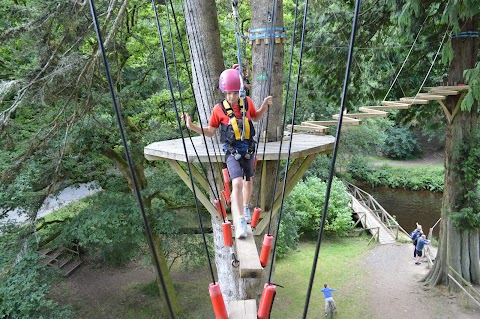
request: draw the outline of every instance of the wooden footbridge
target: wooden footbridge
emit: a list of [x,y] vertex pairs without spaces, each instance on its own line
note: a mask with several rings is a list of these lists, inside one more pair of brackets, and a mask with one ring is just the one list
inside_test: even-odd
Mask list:
[[402,238],[407,240],[410,238],[408,232],[404,230],[392,216],[369,194],[352,184],[344,182],[352,199],[351,206],[352,209],[358,218],[355,226],[361,223],[364,229],[369,231],[378,242],[382,244],[388,244],[393,243]]

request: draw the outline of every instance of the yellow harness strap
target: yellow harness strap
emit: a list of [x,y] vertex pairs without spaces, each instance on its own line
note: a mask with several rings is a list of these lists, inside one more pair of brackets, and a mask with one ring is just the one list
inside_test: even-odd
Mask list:
[[[241,134],[240,130],[238,126],[237,119],[235,115],[233,110],[230,105],[226,100],[223,100],[223,106],[228,115],[230,119],[230,122],[234,131],[236,141],[237,140],[241,140]],[[247,119],[245,115],[245,120],[243,121],[244,131],[244,138],[248,140],[249,138],[250,140],[250,124],[248,118]],[[240,110],[242,114],[246,114],[246,110],[244,108],[244,106],[243,99],[240,99]]]

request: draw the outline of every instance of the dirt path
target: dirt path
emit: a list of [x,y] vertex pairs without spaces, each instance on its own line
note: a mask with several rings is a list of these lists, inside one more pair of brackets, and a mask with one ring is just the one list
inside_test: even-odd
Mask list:
[[395,319],[416,318],[475,319],[480,318],[480,309],[466,309],[466,300],[459,300],[449,295],[446,289],[437,288],[430,290],[425,288],[419,280],[428,272],[427,263],[415,265],[413,257],[413,246],[409,244],[390,244],[388,245],[379,245],[369,252],[364,261],[364,266],[369,269],[367,277],[368,284],[367,289],[370,301],[368,306],[378,319],[383,318]]

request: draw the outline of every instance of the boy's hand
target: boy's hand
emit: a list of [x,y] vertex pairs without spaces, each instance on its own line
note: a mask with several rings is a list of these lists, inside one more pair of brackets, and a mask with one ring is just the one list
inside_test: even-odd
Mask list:
[[264,99],[263,104],[269,106],[273,103],[273,99],[272,96],[268,96]]
[[185,123],[187,128],[190,128],[192,123],[191,117],[187,114],[189,113],[184,113],[181,117],[181,118]]

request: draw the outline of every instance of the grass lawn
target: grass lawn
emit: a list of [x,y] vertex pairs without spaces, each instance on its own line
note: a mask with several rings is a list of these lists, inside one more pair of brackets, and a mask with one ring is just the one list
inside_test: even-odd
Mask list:
[[[361,264],[362,257],[372,246],[367,246],[367,237],[343,238],[336,240],[327,240],[322,242],[308,310],[307,318],[319,318],[323,315],[324,303],[323,293],[320,292],[325,282],[329,283],[331,288],[337,289],[333,294],[338,310],[335,318],[369,318],[368,309],[364,305],[367,297],[364,292],[364,277],[365,271]],[[278,287],[271,318],[302,318],[315,249],[315,242],[303,242],[297,251],[292,253],[285,258],[277,261],[273,283],[281,285],[286,288]]]
[[[367,297],[364,291],[366,283],[365,276],[366,270],[362,266],[364,256],[374,245],[367,246],[368,236],[344,238],[329,240],[323,240],[318,261],[315,279],[310,300],[307,318],[322,318],[325,299],[320,291],[326,281],[336,290],[333,294],[338,308],[335,318],[371,318],[370,314],[365,304]],[[155,281],[149,283],[133,282],[126,288],[110,292],[102,301],[94,305],[76,296],[73,291],[63,291],[60,302],[72,305],[76,314],[75,319],[98,318],[139,319],[159,318],[161,306]],[[296,251],[290,252],[285,258],[277,260],[276,267],[272,282],[284,287],[277,287],[277,293],[274,301],[271,319],[297,319],[302,317],[315,249],[315,242],[302,242]],[[172,274],[178,299],[184,311],[182,318],[195,319],[214,318],[213,310],[208,292],[208,285],[211,280],[210,272],[206,269],[195,272],[184,272],[172,269]],[[123,278],[123,270],[119,268],[118,278]],[[106,287],[98,287],[110,290]]]
[[[364,306],[367,297],[364,292],[365,282],[364,278],[365,270],[361,266],[362,257],[374,246],[367,246],[368,237],[354,237],[331,240],[323,240],[320,252],[314,284],[312,290],[308,314],[307,318],[319,318],[323,316],[324,298],[320,290],[325,282],[329,283],[332,288],[337,289],[333,294],[338,308],[335,318],[369,318],[368,309]],[[315,242],[303,242],[296,251],[292,252],[286,257],[277,261],[275,273],[272,282],[285,287],[277,287],[277,292],[273,307],[271,319],[297,319],[302,317],[315,249]],[[213,311],[208,292],[208,284],[211,280],[208,270],[196,273],[180,275],[173,273],[177,295],[185,312],[184,318],[193,319],[213,318]],[[149,318],[155,311],[149,307],[158,309],[158,296],[152,296],[152,300],[132,309],[125,309],[123,318]],[[136,289],[146,289],[140,287]]]

